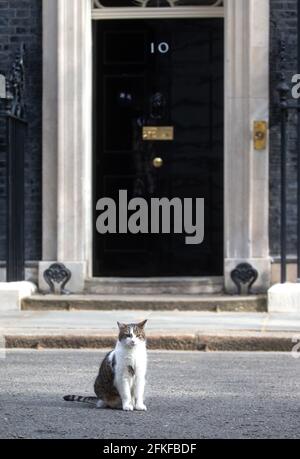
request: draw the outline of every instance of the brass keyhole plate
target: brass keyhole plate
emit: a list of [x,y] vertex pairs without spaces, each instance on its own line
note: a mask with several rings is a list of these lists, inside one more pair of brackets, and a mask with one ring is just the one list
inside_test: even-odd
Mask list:
[[266,121],[254,121],[253,137],[254,145],[254,149],[257,150],[265,150],[267,146],[268,125]]

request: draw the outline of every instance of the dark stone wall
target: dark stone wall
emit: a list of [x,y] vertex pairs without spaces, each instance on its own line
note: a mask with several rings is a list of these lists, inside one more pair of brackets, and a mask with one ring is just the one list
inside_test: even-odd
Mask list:
[[[291,78],[297,71],[297,0],[271,0],[271,53],[270,60],[271,80],[270,139],[270,235],[271,255],[278,256],[280,249],[280,116],[277,105],[278,101],[276,87],[278,85],[280,73],[280,61],[279,54],[280,50],[279,41],[281,37],[284,37],[286,44],[286,61],[285,65],[288,84],[291,84]],[[291,112],[289,116],[288,155],[288,252],[291,256],[296,254],[297,210],[297,202],[296,198],[297,188],[297,147],[296,128],[297,116],[295,112]]]
[[[0,73],[7,75],[18,51],[21,43],[24,42],[27,50],[26,57],[26,94],[27,118],[29,123],[28,132],[28,140],[25,158],[25,233],[26,260],[41,260],[42,225],[41,216],[42,184],[41,180],[42,160],[42,0],[0,0]],[[6,243],[5,230],[6,215],[5,164],[3,122],[0,128],[0,260],[4,260]]]

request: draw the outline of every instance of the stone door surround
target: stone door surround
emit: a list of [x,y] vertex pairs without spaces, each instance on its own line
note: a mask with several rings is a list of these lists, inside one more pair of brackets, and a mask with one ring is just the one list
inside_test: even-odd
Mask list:
[[[48,262],[53,260],[63,262],[72,269],[72,263],[83,278],[92,278],[92,82],[92,38],[91,33],[92,13],[91,0],[43,0],[44,34],[43,181],[43,261]],[[249,262],[259,271],[259,279],[253,291],[264,291],[269,287],[271,266],[269,254],[268,226],[269,220],[269,175],[268,160],[269,150],[255,151],[253,144],[253,121],[258,120],[269,120],[269,0],[224,0],[225,31],[225,184],[225,251],[224,255],[225,283],[227,291],[233,291],[234,287],[229,274],[239,262]]]

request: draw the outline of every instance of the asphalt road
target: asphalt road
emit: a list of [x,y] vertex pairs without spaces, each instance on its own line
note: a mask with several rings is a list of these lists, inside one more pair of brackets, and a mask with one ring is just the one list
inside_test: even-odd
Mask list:
[[91,351],[8,351],[5,359],[0,359],[0,438],[89,438],[120,439],[161,438],[165,439],[218,438],[300,438],[300,359],[293,358],[291,354],[235,353],[176,353],[154,352],[149,354],[149,367],[147,397],[148,412],[125,413],[120,411],[98,410],[82,404],[68,404],[62,400],[63,395],[71,393],[83,395],[92,395],[92,387],[102,353]]

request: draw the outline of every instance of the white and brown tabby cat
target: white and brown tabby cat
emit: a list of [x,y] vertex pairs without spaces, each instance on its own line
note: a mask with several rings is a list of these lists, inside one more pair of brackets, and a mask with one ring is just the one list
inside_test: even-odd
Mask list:
[[80,402],[93,404],[99,408],[123,409],[125,411],[146,411],[147,409],[144,403],[144,397],[145,381],[147,366],[147,358],[145,328],[147,320],[137,324],[124,324],[118,323],[119,329],[119,337],[115,349],[107,354],[101,365],[100,370],[95,382],[94,388],[96,397],[91,397],[69,396],[64,397],[64,401]]

